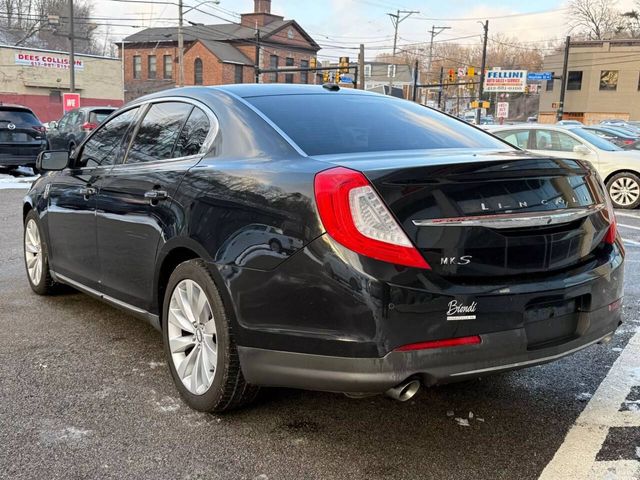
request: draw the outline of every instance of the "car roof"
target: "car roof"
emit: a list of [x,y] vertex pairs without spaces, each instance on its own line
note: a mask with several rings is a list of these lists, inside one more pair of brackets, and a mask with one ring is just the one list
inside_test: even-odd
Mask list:
[[13,109],[16,110],[22,110],[27,111],[33,113],[33,110],[28,107],[22,105],[2,103],[0,101],[0,109],[7,108]]
[[[334,95],[339,94],[360,95],[379,96],[380,94],[356,89],[338,86],[338,90],[332,90],[327,83],[326,86],[320,85],[284,84],[231,84],[211,87],[203,87],[212,89],[223,90],[243,98],[258,96],[287,95],[314,94],[330,94]],[[331,84],[331,87],[335,89],[335,85]]]
[[548,129],[562,131],[569,131],[574,129],[583,128],[586,126],[582,125],[562,125],[552,124],[530,123],[520,123],[522,124],[499,125],[495,125],[491,126],[490,130],[503,130],[526,129]]

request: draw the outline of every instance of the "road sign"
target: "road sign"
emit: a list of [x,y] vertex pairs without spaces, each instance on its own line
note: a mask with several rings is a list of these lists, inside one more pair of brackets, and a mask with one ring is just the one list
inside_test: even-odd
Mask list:
[[527,80],[534,81],[552,80],[553,78],[553,73],[551,72],[529,72],[527,75]]
[[507,102],[498,102],[496,105],[496,116],[499,118],[508,118],[509,112],[509,103]]
[[340,75],[339,83],[350,84],[348,83],[353,83],[353,77],[350,76],[345,74],[340,74]]
[[461,78],[465,76],[466,76],[466,69],[463,67],[459,67],[458,70],[458,77]]
[[65,113],[72,110],[76,109],[80,107],[80,94],[76,93],[63,93],[63,112]]
[[488,71],[485,77],[484,88],[484,92],[523,92],[526,86],[527,74],[527,70],[494,70],[496,69]]

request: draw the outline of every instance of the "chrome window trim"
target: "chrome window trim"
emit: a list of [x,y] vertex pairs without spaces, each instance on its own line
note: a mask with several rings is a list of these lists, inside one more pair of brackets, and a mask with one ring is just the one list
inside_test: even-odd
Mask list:
[[308,157],[308,155],[279,127],[267,116],[260,110],[245,99],[236,94],[226,90],[221,89],[225,93],[235,99],[241,103],[246,106],[261,118],[270,126],[299,154],[304,157]]
[[[136,124],[135,129],[127,146],[123,162],[115,164],[114,166],[141,165],[147,165],[162,162],[177,161],[186,159],[191,157],[196,158],[201,156],[208,152],[219,133],[220,129],[220,125],[217,117],[213,111],[204,103],[188,97],[172,96],[168,97],[163,97],[137,102],[131,105],[131,107],[140,107],[145,108],[143,114]],[[152,162],[138,162],[130,164],[127,161],[130,148],[142,122],[148,111],[154,104],[166,103],[173,102],[186,103],[198,108],[203,111],[209,120],[210,124],[209,132],[203,143],[199,152],[195,155],[183,157],[176,157],[165,159],[155,160]]]
[[436,226],[441,227],[453,226],[457,227],[462,226],[478,226],[497,229],[503,229],[544,226],[566,223],[577,220],[604,209],[604,203],[590,206],[591,207],[552,210],[544,212],[516,213],[494,214],[484,216],[480,215],[464,217],[415,220],[411,220],[415,226],[422,227]]

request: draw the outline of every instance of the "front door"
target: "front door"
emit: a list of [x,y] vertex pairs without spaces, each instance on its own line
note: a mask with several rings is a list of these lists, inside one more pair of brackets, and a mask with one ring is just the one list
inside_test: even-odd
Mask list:
[[189,103],[168,101],[151,104],[135,132],[123,163],[115,166],[103,180],[97,203],[97,225],[98,247],[100,259],[102,292],[137,307],[150,310],[153,297],[153,282],[158,244],[168,230],[178,222],[171,207],[172,198],[186,172],[201,159],[200,150],[209,130],[209,118],[201,109]]
[[47,195],[48,207],[46,216],[49,234],[50,261],[53,270],[87,286],[95,288],[99,285],[100,269],[97,252],[96,231],[96,208],[97,196],[105,175],[118,160],[121,150],[122,139],[131,124],[137,109],[133,109],[123,113],[100,127],[83,146],[73,162],[71,167],[55,175]]

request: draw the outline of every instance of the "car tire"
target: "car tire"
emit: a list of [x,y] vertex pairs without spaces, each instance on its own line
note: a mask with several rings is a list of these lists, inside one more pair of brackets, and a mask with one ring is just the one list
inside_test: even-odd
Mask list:
[[[259,387],[248,384],[243,377],[232,325],[214,280],[205,262],[199,258],[181,263],[170,276],[163,302],[163,334],[164,346],[172,378],[183,400],[193,409],[205,412],[221,412],[242,407],[253,401],[259,392]],[[206,373],[213,373],[210,379]]]
[[634,209],[640,205],[640,178],[636,174],[629,172],[621,172],[610,178],[607,183],[607,191],[615,208],[628,209]]
[[54,281],[49,270],[48,248],[42,230],[39,218],[35,211],[31,210],[27,215],[24,222],[23,245],[23,253],[27,275],[30,286],[34,292],[40,295],[46,295],[54,293],[56,283]]

